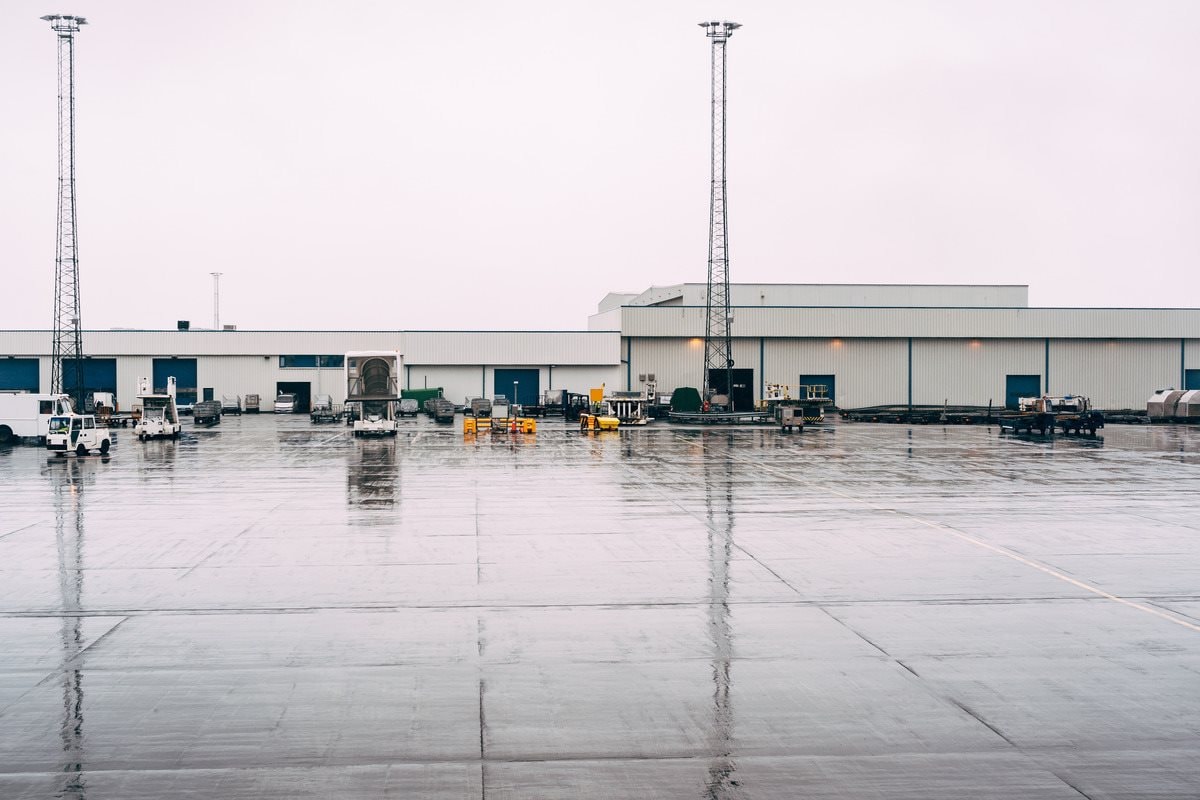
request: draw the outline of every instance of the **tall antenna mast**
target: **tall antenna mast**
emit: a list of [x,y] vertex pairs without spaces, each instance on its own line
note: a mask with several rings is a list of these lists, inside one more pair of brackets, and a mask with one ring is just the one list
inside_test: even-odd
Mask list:
[[213,330],[221,330],[220,320],[219,280],[223,272],[210,272],[214,279],[214,315]]
[[[74,36],[87,21],[82,17],[63,15],[48,15],[40,18],[50,23],[58,38],[58,177],[57,242],[51,376],[51,393],[70,393],[77,408],[83,409],[84,382],[76,226],[74,61]],[[64,374],[65,363],[70,367]]]
[[728,264],[725,161],[726,115],[726,44],[733,31],[742,26],[738,23],[712,21],[699,23],[712,43],[711,78],[712,100],[711,125],[711,189],[704,367],[704,400],[710,401],[716,392],[713,377],[724,373],[723,393],[729,397],[732,411],[732,370],[731,325]]

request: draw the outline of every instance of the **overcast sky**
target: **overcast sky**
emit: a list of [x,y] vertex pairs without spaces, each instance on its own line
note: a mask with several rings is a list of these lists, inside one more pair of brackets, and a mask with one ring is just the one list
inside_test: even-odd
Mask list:
[[4,75],[0,171],[1,328],[50,327],[55,251],[56,43],[41,14],[70,12],[90,19],[77,38],[77,176],[84,327],[173,327],[177,318],[212,324],[212,270],[222,270],[222,321],[244,328],[581,329],[605,292],[705,279],[708,214],[709,43],[696,22],[727,17],[743,24],[728,44],[730,277],[737,282],[1028,283],[1034,306],[1200,306],[1200,3],[1123,1],[879,2],[398,2],[223,0],[189,3],[77,0],[53,4],[9,0],[0,7],[0,74]]

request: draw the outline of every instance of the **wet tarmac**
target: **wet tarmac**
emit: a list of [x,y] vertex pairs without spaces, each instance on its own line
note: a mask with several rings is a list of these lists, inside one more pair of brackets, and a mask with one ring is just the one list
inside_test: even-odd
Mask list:
[[0,449],[0,798],[143,798],[1186,798],[1200,791],[1200,428],[1110,427],[1099,437],[1020,438],[989,429],[840,424],[788,436],[772,429],[689,430],[666,426],[592,436],[550,421],[533,438],[465,440],[455,427],[406,420],[397,441],[354,440],[341,426],[313,426],[303,417],[244,416],[172,441],[140,443],[122,431],[109,458],[54,459],[35,447]]

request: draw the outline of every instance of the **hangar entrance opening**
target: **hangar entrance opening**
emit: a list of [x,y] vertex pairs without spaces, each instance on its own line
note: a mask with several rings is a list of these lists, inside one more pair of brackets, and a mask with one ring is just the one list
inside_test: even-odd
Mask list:
[[713,392],[719,394],[728,394],[734,411],[751,411],[754,406],[754,394],[753,389],[754,369],[747,369],[735,368],[730,371],[733,385],[731,391],[727,391],[726,382],[727,374],[725,370],[709,370],[709,385]]
[[[88,414],[94,411],[94,393],[99,392],[108,392],[116,396],[117,386],[117,374],[116,359],[90,358],[82,358],[84,392],[83,407]],[[63,361],[63,370],[64,378],[74,375],[75,359],[68,359]],[[128,408],[129,403],[125,403],[122,407]],[[117,402],[121,404],[121,399],[117,397]]]
[[1019,397],[1039,397],[1041,393],[1041,375],[1006,375],[1006,389],[1005,408],[1012,410],[1019,408]]
[[[816,387],[824,386],[830,404],[836,406],[836,376],[831,374],[801,374],[799,377],[799,386]],[[803,398],[806,390],[801,390]]]
[[280,394],[293,394],[295,397],[295,404],[294,408],[296,413],[309,413],[311,406],[311,382],[302,382],[292,381],[290,382],[277,382],[276,397]]
[[[509,398],[511,402],[522,405],[537,405],[540,397],[540,374],[538,369],[495,369],[494,374],[494,395],[502,395]],[[517,382],[517,394],[514,398],[514,381]]]
[[157,358],[152,361],[152,382],[154,392],[160,394],[166,393],[167,387],[167,378],[173,376],[176,380],[177,402],[181,404],[193,404],[197,397],[197,360],[193,358]]
[[39,370],[39,359],[11,358],[0,359],[0,391],[24,391],[32,393],[38,393],[40,387]]

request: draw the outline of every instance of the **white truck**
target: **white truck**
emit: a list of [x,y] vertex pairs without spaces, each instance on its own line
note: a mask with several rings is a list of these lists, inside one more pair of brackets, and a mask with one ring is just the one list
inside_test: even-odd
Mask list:
[[3,391],[0,395],[0,444],[18,441],[25,438],[37,439],[40,444],[47,435],[51,417],[71,414],[73,410],[69,396],[65,394],[34,393]]
[[46,449],[60,457],[64,456],[69,452],[73,452],[79,457],[87,456],[91,450],[97,450],[102,454],[107,454],[111,446],[111,435],[108,428],[97,422],[95,415],[68,414],[51,418],[46,439]]
[[142,406],[141,417],[136,426],[134,431],[140,441],[162,437],[178,438],[182,430],[176,400],[176,380],[173,376],[167,378],[166,394],[154,394],[150,378],[143,378],[138,379],[139,391],[139,400]]
[[401,357],[397,351],[357,351],[345,353],[344,368],[347,391],[346,406],[350,412],[354,437],[379,436],[395,436],[397,432],[396,416],[400,397],[399,381]]

